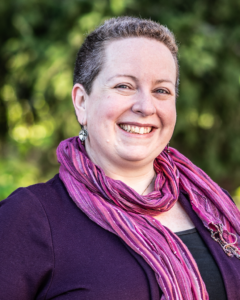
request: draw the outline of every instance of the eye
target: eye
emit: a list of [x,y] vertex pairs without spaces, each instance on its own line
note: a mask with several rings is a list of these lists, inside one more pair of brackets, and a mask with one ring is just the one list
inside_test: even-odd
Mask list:
[[118,85],[114,88],[126,89],[130,89],[130,87],[124,84],[119,84],[121,85]]
[[162,88],[155,90],[156,93],[165,94],[170,94],[168,90],[164,89],[160,89]]

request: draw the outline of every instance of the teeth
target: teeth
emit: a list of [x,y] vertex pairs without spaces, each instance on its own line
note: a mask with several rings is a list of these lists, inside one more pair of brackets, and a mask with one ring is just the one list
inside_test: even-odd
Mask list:
[[119,126],[124,130],[128,132],[140,134],[144,134],[149,133],[152,129],[152,127],[141,127],[128,125],[124,124],[120,124]]
[[139,133],[140,129],[139,127],[135,127],[135,129],[134,127],[135,133]]

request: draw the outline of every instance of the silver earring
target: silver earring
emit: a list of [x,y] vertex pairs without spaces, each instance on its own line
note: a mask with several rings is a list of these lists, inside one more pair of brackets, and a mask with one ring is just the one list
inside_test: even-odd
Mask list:
[[167,145],[167,151],[166,149],[167,153],[168,153],[172,152],[169,150],[169,142]]
[[79,138],[81,142],[83,142],[87,139],[88,133],[88,132],[82,125],[82,128],[79,133]]

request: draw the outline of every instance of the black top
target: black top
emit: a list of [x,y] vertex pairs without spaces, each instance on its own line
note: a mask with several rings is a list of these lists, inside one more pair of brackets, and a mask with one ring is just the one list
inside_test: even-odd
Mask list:
[[227,300],[227,297],[222,276],[218,267],[214,259],[209,250],[196,229],[197,228],[192,229],[174,233],[183,241],[183,242],[188,248],[195,260],[198,266],[201,275],[206,285],[210,300]]

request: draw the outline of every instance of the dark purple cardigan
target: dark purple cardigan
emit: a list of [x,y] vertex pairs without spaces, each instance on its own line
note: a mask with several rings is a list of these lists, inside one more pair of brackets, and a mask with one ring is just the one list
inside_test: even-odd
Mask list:
[[[46,183],[19,189],[12,194],[8,198],[0,203],[0,300],[7,300],[53,299],[62,300],[91,300],[96,299],[113,300],[160,300],[161,292],[156,281],[154,273],[147,263],[118,237],[100,227],[90,220],[72,201],[57,174],[53,179]],[[201,222],[192,210],[188,200],[182,192],[179,199],[197,228],[200,234],[208,246],[218,265],[223,277],[228,299],[235,300],[240,299],[238,291],[240,286],[240,260],[227,257],[218,244],[212,240],[209,233],[203,226]]]

